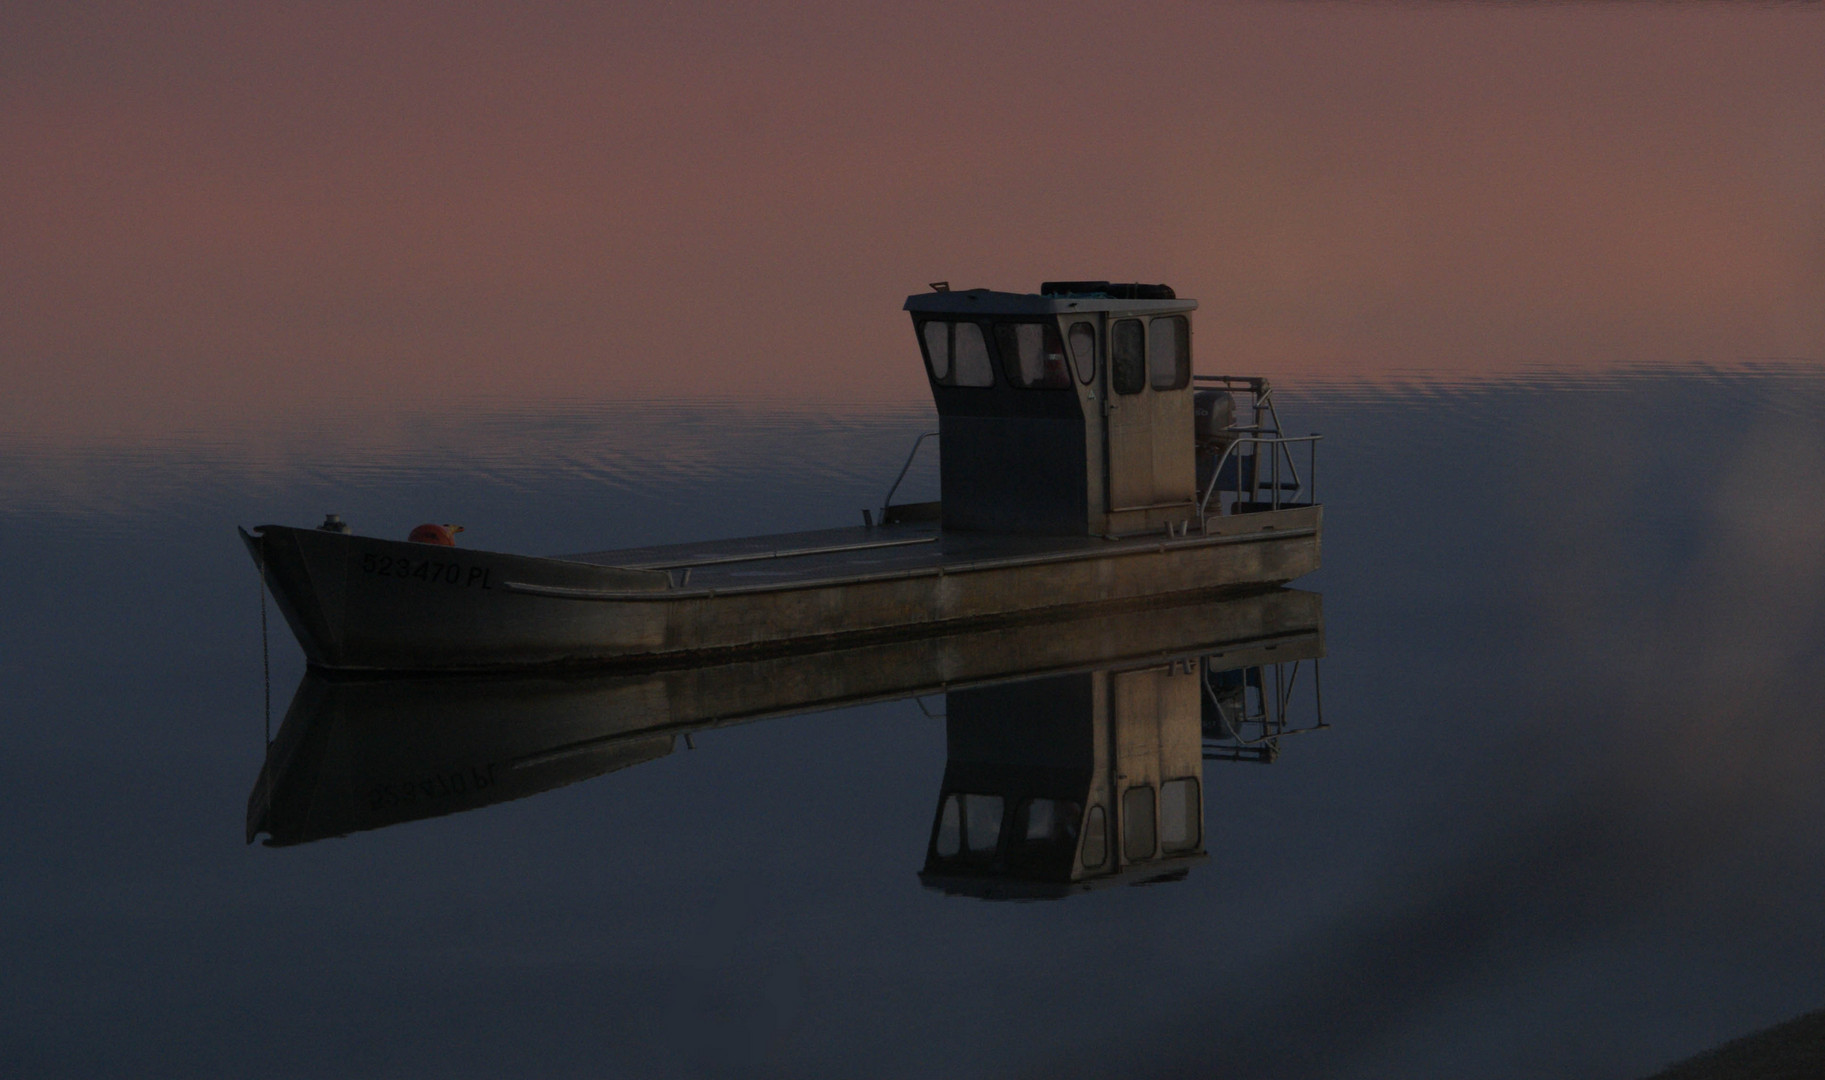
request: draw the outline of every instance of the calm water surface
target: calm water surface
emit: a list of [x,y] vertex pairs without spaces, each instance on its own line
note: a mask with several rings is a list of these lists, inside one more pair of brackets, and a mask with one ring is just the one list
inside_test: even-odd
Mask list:
[[[1182,881],[1019,905],[944,895],[919,883],[947,754],[941,705],[902,700],[701,732],[689,748],[531,798],[290,848],[243,845],[244,811],[264,753],[258,589],[234,524],[313,523],[333,509],[364,532],[399,536],[424,519],[465,523],[467,545],[544,553],[851,523],[879,497],[930,409],[603,404],[532,414],[474,412],[407,419],[382,432],[329,423],[238,441],[185,437],[130,449],[1,443],[0,802],[5,821],[0,1040],[11,1075],[879,1076],[1626,1077],[1825,1002],[1825,425],[1825,376],[1773,372],[1282,391],[1288,426],[1326,432],[1318,490],[1328,509],[1324,571],[1302,582],[1325,602],[1324,731],[1289,740],[1274,764],[1206,763],[1205,860]],[[282,713],[303,668],[289,633],[274,623],[273,708]],[[936,494],[929,461],[909,479],[911,498]]]

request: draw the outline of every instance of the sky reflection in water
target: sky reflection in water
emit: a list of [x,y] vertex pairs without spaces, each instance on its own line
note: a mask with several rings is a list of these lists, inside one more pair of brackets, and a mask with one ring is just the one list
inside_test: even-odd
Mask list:
[[[1284,391],[1283,419],[1327,435],[1318,483],[1328,513],[1324,571],[1299,583],[1324,595],[1326,732],[1292,741],[1275,765],[1206,764],[1206,861],[1170,887],[1110,890],[1042,905],[990,905],[921,889],[918,879],[946,761],[944,727],[909,700],[721,729],[668,756],[518,802],[279,851],[241,846],[242,809],[261,759],[258,600],[232,524],[312,523],[329,509],[382,536],[430,519],[464,522],[471,546],[545,552],[850,523],[880,497],[913,436],[933,425],[924,406],[802,412],[728,404],[579,406],[558,412],[424,416],[380,432],[327,424],[237,445],[179,442],[131,451],[0,446],[0,556],[16,573],[0,628],[7,860],[4,1044],[22,1074],[395,1072],[434,1062],[442,1074],[1096,1075],[1110,1072],[1287,1077],[1641,1075],[1668,1060],[1825,1001],[1825,874],[1821,626],[1825,605],[1825,377],[1783,372]],[[302,670],[295,646],[275,623],[274,707],[281,711]],[[911,480],[913,497],[936,491],[929,460]]]

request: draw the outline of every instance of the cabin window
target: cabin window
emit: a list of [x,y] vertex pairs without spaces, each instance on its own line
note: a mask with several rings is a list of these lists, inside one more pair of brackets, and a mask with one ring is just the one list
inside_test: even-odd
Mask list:
[[960,854],[979,856],[990,855],[995,851],[1001,831],[1004,800],[998,795],[966,794],[952,794],[946,798],[941,811],[937,835],[934,846],[937,855],[949,858]]
[[1162,849],[1167,852],[1177,852],[1195,849],[1201,840],[1201,814],[1199,784],[1197,778],[1182,778],[1163,783],[1160,793],[1160,840]]
[[1150,336],[1148,355],[1149,382],[1154,390],[1175,390],[1184,388],[1190,383],[1191,368],[1189,338],[1189,320],[1183,316],[1171,316],[1151,319],[1149,328]]
[[1086,384],[1090,383],[1095,374],[1096,358],[1096,331],[1094,325],[1088,322],[1077,322],[1071,326],[1068,335],[1069,350],[1080,381]]
[[1001,831],[1003,812],[1003,800],[1000,796],[971,794],[964,796],[964,828],[966,848],[972,853],[991,853],[995,850]]
[[961,837],[961,818],[960,799],[955,795],[947,796],[941,808],[938,830],[934,846],[937,854],[943,857],[953,857],[960,851]]
[[955,364],[955,385],[970,387],[988,387],[994,384],[993,371],[985,338],[981,326],[973,322],[960,322],[955,324],[953,357]]
[[1124,319],[1113,323],[1110,346],[1110,378],[1113,389],[1119,394],[1136,394],[1142,390],[1146,381],[1146,368],[1141,321],[1134,319]]
[[922,324],[921,335],[932,377],[938,383],[951,386],[985,387],[994,386],[993,370],[985,337],[981,326],[973,322],[953,322],[932,320]]
[[1153,858],[1156,846],[1154,791],[1151,786],[1138,786],[1127,789],[1122,795],[1122,839],[1124,857],[1131,861]]
[[940,383],[947,383],[950,378],[950,340],[949,336],[950,324],[945,322],[933,321],[924,324],[922,330],[932,377]]
[[1107,859],[1107,834],[1105,813],[1101,805],[1094,805],[1090,809],[1086,818],[1083,832],[1082,861],[1084,869],[1089,870],[1101,867]]
[[1055,323],[1000,323],[995,329],[1005,372],[1010,382],[1019,387],[1061,389],[1071,386],[1064,349]]
[[1081,810],[1079,804],[1044,798],[1032,798],[1021,803],[1016,813],[1014,837],[1026,847],[1042,849],[1057,848],[1072,849],[1076,846]]

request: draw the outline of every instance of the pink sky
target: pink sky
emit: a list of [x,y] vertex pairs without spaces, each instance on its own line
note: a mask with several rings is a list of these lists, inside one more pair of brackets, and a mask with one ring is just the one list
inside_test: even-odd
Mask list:
[[931,280],[1027,291],[1049,276],[1165,281],[1199,300],[1198,368],[1316,379],[1427,371],[1457,375],[1792,357],[1825,359],[1825,15],[1816,5],[1522,4],[801,5],[538,6],[75,3],[7,6],[0,29],[0,431],[80,438],[333,412],[420,410],[450,401],[793,394],[840,400],[917,399],[925,389],[902,299]]

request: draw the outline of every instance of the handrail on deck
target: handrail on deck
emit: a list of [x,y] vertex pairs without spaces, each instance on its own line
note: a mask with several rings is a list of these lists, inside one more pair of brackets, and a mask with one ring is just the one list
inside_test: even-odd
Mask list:
[[[1213,375],[1193,375],[1194,384],[1206,388],[1248,393],[1253,399],[1242,406],[1253,410],[1252,424],[1231,424],[1228,430],[1232,437],[1212,471],[1210,480],[1197,503],[1198,518],[1202,524],[1208,516],[1210,500],[1217,491],[1224,467],[1234,457],[1238,462],[1236,496],[1241,499],[1242,491],[1239,447],[1245,444],[1253,448],[1254,467],[1251,487],[1251,501],[1259,501],[1262,482],[1261,456],[1264,451],[1270,457],[1272,508],[1281,509],[1281,466],[1283,456],[1294,493],[1304,495],[1304,502],[1315,503],[1316,447],[1320,435],[1284,436],[1273,400],[1273,386],[1264,376]],[[1290,448],[1292,443],[1308,443],[1308,479],[1301,479]]]
[[[1319,658],[1310,658],[1312,721],[1298,727],[1291,724],[1294,694],[1304,660],[1263,664],[1244,669],[1244,687],[1240,714],[1232,717],[1211,679],[1219,670],[1211,657],[1203,657],[1199,674],[1203,698],[1216,714],[1218,732],[1204,731],[1202,754],[1205,760],[1253,761],[1270,764],[1277,756],[1281,737],[1319,731],[1331,727],[1324,717]],[[1251,712],[1247,702],[1247,671],[1255,671],[1259,710]],[[1260,733],[1253,735],[1246,732],[1251,726]]]
[[887,513],[894,495],[907,474],[921,446],[929,438],[937,437],[940,433],[935,430],[921,434],[916,438],[903,466],[884,499],[879,513],[880,523],[887,523]]
[[1194,374],[1193,378],[1194,382],[1212,385],[1221,385],[1227,388],[1244,388],[1261,396],[1271,395],[1272,390],[1271,383],[1265,377],[1253,376],[1240,376],[1216,374]]
[[[1245,390],[1253,396],[1254,422],[1253,428],[1260,431],[1270,428],[1278,435],[1280,424],[1273,401],[1273,388],[1268,378],[1256,376],[1209,375],[1193,375],[1194,385],[1231,390]],[[1263,425],[1263,416],[1271,418],[1271,425]]]
[[[1295,492],[1305,495],[1307,503],[1316,503],[1316,444],[1324,436],[1315,433],[1304,436],[1272,436],[1242,435],[1235,438],[1216,461],[1209,481],[1197,504],[1198,519],[1202,524],[1208,515],[1208,505],[1212,495],[1216,494],[1224,466],[1232,457],[1238,460],[1236,495],[1240,499],[1242,492],[1239,447],[1244,444],[1255,445],[1255,467],[1252,488],[1257,497],[1261,486],[1260,447],[1270,447],[1272,508],[1281,509],[1281,486],[1280,461],[1285,457]],[[1301,479],[1288,447],[1296,443],[1308,444],[1308,470],[1305,479]]]

